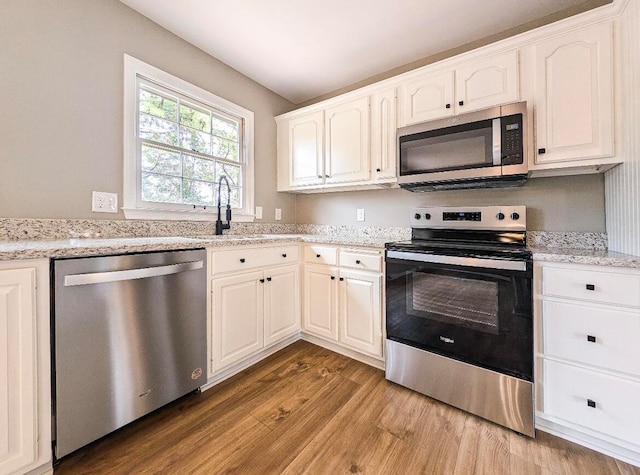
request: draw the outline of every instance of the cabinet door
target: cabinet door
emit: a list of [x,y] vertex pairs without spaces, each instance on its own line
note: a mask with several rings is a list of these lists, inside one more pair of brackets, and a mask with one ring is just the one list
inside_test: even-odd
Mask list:
[[375,180],[396,179],[396,141],[397,123],[396,88],[393,87],[374,94],[372,100],[372,110],[371,159]]
[[335,341],[338,341],[337,314],[337,280],[335,276],[336,270],[329,267],[310,266],[306,265],[304,272],[304,306],[303,329],[305,332]]
[[325,170],[325,183],[347,183],[370,180],[370,155],[369,144],[370,140],[369,97],[365,97],[326,109],[325,114],[325,151],[326,155]]
[[266,280],[264,290],[264,342],[266,346],[299,332],[300,328],[299,272],[298,266],[294,265],[265,271]]
[[263,272],[254,272],[240,275],[212,280],[213,336],[213,369],[217,371],[238,361],[263,348],[263,313],[264,309],[263,294],[264,289]]
[[322,184],[324,180],[323,147],[323,135],[324,117],[323,112],[321,111],[293,119],[289,123],[289,181],[291,187]]
[[377,356],[382,356],[381,292],[381,278],[379,274],[363,273],[340,270],[340,310],[339,314],[340,330],[340,342],[355,349]]
[[456,114],[463,113],[490,107],[509,102],[515,102],[519,100],[519,83],[517,50],[490,57],[486,59],[457,69],[455,82]]
[[535,116],[536,130],[536,164],[567,161],[609,156],[613,154],[613,111],[612,50],[611,23],[604,23],[570,33],[541,43],[536,46]]
[[36,398],[36,376],[37,354],[36,345],[35,269],[0,270],[0,473],[22,473],[22,469],[37,461],[38,438],[37,431],[38,426]]
[[401,125],[408,125],[438,118],[450,116],[454,114],[454,75],[453,71],[443,73],[426,75],[413,79],[409,81],[401,87],[401,98],[402,103],[401,116]]

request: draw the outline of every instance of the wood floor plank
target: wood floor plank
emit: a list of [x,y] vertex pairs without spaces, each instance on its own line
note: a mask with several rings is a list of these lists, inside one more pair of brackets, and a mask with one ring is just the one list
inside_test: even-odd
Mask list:
[[459,475],[506,475],[510,474],[510,463],[509,430],[487,422],[475,416],[470,415],[466,418],[455,469],[454,474]]
[[347,474],[356,473],[397,475],[504,474],[524,475],[575,474],[640,475],[640,469],[540,431],[535,439],[527,438],[385,380],[382,371],[301,340],[207,392],[187,396],[70,455],[55,470],[55,474],[211,474],[232,473],[281,474]]

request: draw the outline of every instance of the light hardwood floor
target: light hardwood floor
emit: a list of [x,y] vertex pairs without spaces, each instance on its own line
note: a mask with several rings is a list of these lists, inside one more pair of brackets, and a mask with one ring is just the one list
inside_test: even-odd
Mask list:
[[229,380],[199,395],[190,395],[80,450],[63,460],[55,471],[56,475],[85,473],[98,474],[152,473],[171,474],[281,474],[589,474],[640,474],[640,469],[539,431],[533,440],[386,381],[383,372],[306,342],[299,341]]

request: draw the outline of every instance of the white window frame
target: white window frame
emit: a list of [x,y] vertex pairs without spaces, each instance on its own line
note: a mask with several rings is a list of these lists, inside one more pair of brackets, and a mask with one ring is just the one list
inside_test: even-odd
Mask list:
[[[138,112],[137,82],[139,78],[152,82],[177,93],[242,119],[243,127],[240,146],[240,159],[244,166],[244,173],[242,177],[242,209],[233,209],[232,222],[254,222],[254,116],[253,112],[126,54],[124,58],[124,159],[123,182],[123,211],[126,219],[182,220],[197,221],[213,221],[217,219],[217,206],[211,206],[204,209],[201,205],[192,210],[185,205],[141,202],[141,158],[137,142]],[[224,221],[224,209],[221,217]],[[223,185],[222,193],[226,192]]]

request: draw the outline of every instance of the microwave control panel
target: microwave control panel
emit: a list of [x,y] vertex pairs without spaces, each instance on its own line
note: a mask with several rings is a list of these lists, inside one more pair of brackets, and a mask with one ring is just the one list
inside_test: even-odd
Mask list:
[[501,133],[502,141],[501,145],[502,153],[502,165],[511,165],[522,164],[524,159],[523,148],[523,126],[522,113],[501,118]]

